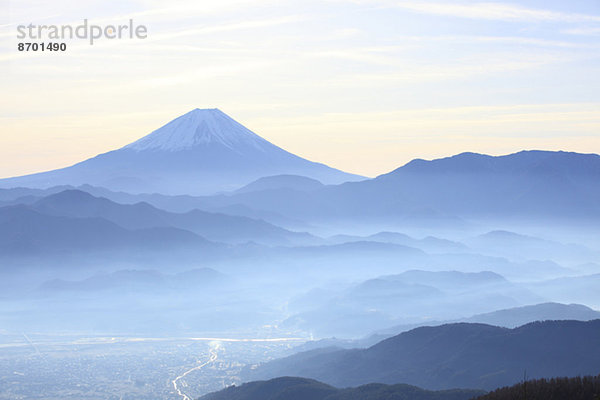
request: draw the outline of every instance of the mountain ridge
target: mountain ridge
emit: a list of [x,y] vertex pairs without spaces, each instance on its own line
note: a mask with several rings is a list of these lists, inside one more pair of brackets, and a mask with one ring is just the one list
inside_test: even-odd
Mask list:
[[198,400],[408,400],[467,400],[482,393],[483,391],[464,389],[459,389],[440,391],[428,391],[414,386],[402,384],[389,385],[375,384],[369,384],[354,388],[338,389],[320,382],[310,379],[291,377],[280,377],[267,381],[248,382],[240,386],[231,386],[220,391],[201,396]]
[[295,241],[304,244],[312,242],[319,242],[317,238],[306,233],[289,231],[261,220],[218,213],[211,213],[195,209],[184,213],[173,213],[159,209],[146,202],[141,202],[133,204],[121,204],[102,197],[96,197],[84,191],[74,189],[70,189],[44,197],[29,206],[44,214],[66,217],[84,218],[97,217],[102,218],[128,229],[139,229],[161,227],[171,227],[186,230],[194,233],[209,240],[234,244],[252,241],[269,244],[289,244]]
[[338,387],[354,386],[374,382],[391,384],[401,382],[432,390],[465,387],[489,390],[519,382],[525,369],[531,378],[596,374],[600,359],[600,319],[588,321],[553,321],[535,322],[511,329],[476,323],[459,323],[430,327],[420,327],[384,340],[366,349],[327,351],[317,350],[272,361],[246,372],[246,380],[263,379],[284,375],[311,378]]

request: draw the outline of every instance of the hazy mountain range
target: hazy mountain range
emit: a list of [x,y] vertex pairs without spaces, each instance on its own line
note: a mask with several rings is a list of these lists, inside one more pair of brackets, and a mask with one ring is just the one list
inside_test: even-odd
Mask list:
[[[345,183],[340,185],[312,186],[307,189],[292,184],[260,190],[237,192],[184,200],[201,209],[222,209],[236,207],[244,212],[252,210],[298,220],[332,223],[351,220],[357,225],[364,224],[419,226],[428,228],[443,227],[462,228],[471,220],[501,220],[506,222],[519,223],[544,220],[557,223],[588,224],[600,218],[600,155],[543,151],[526,151],[497,157],[471,153],[465,153],[444,159],[429,161],[418,160],[374,179]],[[161,201],[163,208],[182,206],[183,199],[176,199],[172,204],[164,199],[146,200],[150,202]]]
[[429,321],[455,318],[461,315],[474,315],[490,309],[498,310],[525,304],[539,303],[542,298],[523,287],[510,282],[500,275],[487,271],[475,273],[469,273],[454,271],[433,271],[412,270],[396,275],[381,276],[361,282],[346,289],[337,291],[310,291],[291,300],[288,307],[297,313],[282,322],[282,326],[300,328],[308,330],[321,337],[346,335],[357,336],[402,323],[421,321],[425,324]]
[[199,250],[214,246],[210,242],[186,230],[166,227],[159,227],[129,230],[102,218],[77,218],[47,215],[23,205],[0,208],[0,246],[2,256],[21,255],[29,256],[41,253],[50,254],[55,253],[92,252],[112,250],[129,252],[134,251],[150,251],[173,248],[193,248]]
[[77,190],[67,190],[44,198],[28,206],[38,211],[50,215],[77,218],[103,218],[128,229],[140,229],[164,226],[174,227],[191,231],[209,240],[235,243],[252,241],[273,244],[283,244],[288,243],[305,244],[317,241],[315,237],[305,233],[292,232],[260,220],[220,213],[211,213],[198,210],[194,210],[184,213],[172,213],[158,209],[144,202],[130,205],[117,203],[104,198],[95,197],[85,192]]
[[[303,349],[309,351],[244,369],[243,380],[267,379],[209,395],[206,399],[436,399],[463,399],[481,392],[432,392],[428,390],[459,388],[492,389],[520,381],[525,370],[530,378],[597,373],[600,362],[599,288],[600,282],[600,155],[528,150],[503,156],[466,153],[430,161],[416,160],[370,180],[297,157],[263,139],[218,110],[195,109],[125,147],[59,170],[0,180],[0,328],[20,338],[22,332],[158,336],[316,338],[300,348],[285,347],[279,355]],[[242,369],[242,365],[225,358],[218,368]],[[301,377],[275,379],[283,375]]]
[[487,313],[479,314],[456,320],[430,320],[418,323],[399,325],[386,328],[359,339],[341,339],[333,337],[314,341],[310,341],[293,349],[296,352],[335,347],[348,349],[369,347],[385,339],[422,326],[437,326],[461,322],[485,324],[509,328],[513,328],[537,321],[560,320],[567,320],[588,321],[600,318],[600,312],[580,304],[564,304],[552,302],[543,303],[502,309]]
[[[129,201],[105,196],[121,202],[135,202],[144,201],[164,209],[188,211],[194,208],[217,211],[224,210],[284,217],[293,220],[341,220],[368,221],[436,226],[448,225],[459,227],[468,219],[506,218],[517,221],[545,219],[590,222],[600,219],[600,155],[542,151],[526,151],[499,157],[470,153],[429,161],[416,159],[393,171],[369,180],[302,159],[269,143],[216,109],[202,110],[196,109],[176,119],[134,143],[63,169],[20,177],[0,180],[0,187],[7,188],[21,186],[44,188],[60,185],[79,185],[88,184],[131,193],[194,194],[208,194],[224,190],[231,190],[226,194],[193,198],[154,198],[147,196]],[[341,184],[353,180],[363,181]]]

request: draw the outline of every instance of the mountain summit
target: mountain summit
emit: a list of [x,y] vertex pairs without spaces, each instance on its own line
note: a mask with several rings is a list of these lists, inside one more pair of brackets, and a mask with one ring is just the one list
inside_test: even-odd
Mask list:
[[360,179],[361,177],[331,168],[326,165],[309,161],[288,152],[262,138],[240,124],[218,109],[194,109],[138,140],[117,150],[108,152],[66,168],[19,177],[0,180],[0,187],[12,187],[21,186],[45,188],[58,185],[74,185],[89,184],[132,193],[153,192],[168,194],[208,194],[220,191],[236,189],[265,176],[288,174],[305,176],[330,185]]
[[124,147],[124,148],[138,151],[151,150],[157,150],[178,151],[204,145],[216,144],[227,147],[234,151],[238,151],[245,147],[253,147],[259,150],[267,151],[275,146],[270,143],[240,124],[218,109],[195,109],[168,123],[162,127],[146,136]]

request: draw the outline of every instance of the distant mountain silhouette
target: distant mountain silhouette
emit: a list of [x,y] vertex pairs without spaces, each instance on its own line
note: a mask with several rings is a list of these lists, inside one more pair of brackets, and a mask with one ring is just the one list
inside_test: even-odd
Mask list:
[[418,248],[428,252],[438,253],[441,252],[464,252],[469,250],[467,246],[459,242],[428,236],[422,239],[416,239],[405,234],[394,232],[381,232],[367,236],[336,235],[327,239],[331,242],[338,243],[342,243],[360,241],[370,241],[386,243],[393,243]]
[[494,219],[526,221],[539,219],[559,221],[577,221],[589,223],[600,218],[600,155],[544,151],[524,151],[499,157],[469,153],[431,161],[415,160],[402,167],[374,179],[328,186],[308,192],[256,192],[204,198],[196,200],[206,207],[240,204],[248,207],[306,220],[346,220],[402,223],[409,226],[443,226],[462,227],[468,219]]
[[[534,216],[556,213],[561,216],[582,217],[599,217],[600,181],[600,155],[542,151],[523,151],[518,153],[496,157],[473,153],[464,153],[451,157],[430,161],[414,160],[404,166],[364,184],[378,195],[388,199],[392,196],[402,199],[402,203],[410,207],[430,207],[440,212],[465,217],[469,216],[510,215],[524,217],[530,214]],[[364,185],[346,185],[350,188]]]
[[0,208],[0,252],[3,256],[20,255],[31,255],[53,253],[78,253],[94,251],[116,251],[125,250],[129,252],[140,250],[153,251],[186,248],[199,251],[209,248],[213,248],[214,244],[188,231],[170,227],[160,227],[131,230],[126,229],[114,223],[101,218],[77,218],[45,215],[23,205]]
[[598,297],[598,287],[600,287],[600,273],[594,273],[594,274],[578,276],[569,276],[537,282],[528,283],[528,286],[531,290],[554,300],[562,302],[575,302],[590,305],[590,306],[600,308],[600,303]]
[[[476,273],[469,273],[454,271],[432,271],[411,270],[400,274],[384,276],[367,280],[339,292],[331,291],[318,293],[315,289],[291,300],[288,305],[288,310],[295,313],[281,323],[284,327],[307,330],[321,337],[335,336],[344,338],[362,336],[395,325],[401,325],[423,321],[420,325],[426,325],[428,321],[455,319],[487,311],[540,301],[540,297],[508,281],[498,274],[487,271]],[[406,330],[399,327],[384,331],[396,333]]]
[[232,386],[220,391],[202,396],[198,400],[467,400],[479,395],[482,391],[461,389],[438,391],[428,391],[413,386],[401,384],[393,385],[370,384],[354,388],[338,389],[311,379],[288,377],[281,377],[266,381],[261,381],[246,383],[238,387]]
[[146,136],[120,149],[108,152],[66,168],[19,177],[0,180],[0,186],[4,188],[22,186],[44,188],[59,185],[75,185],[88,184],[135,193],[198,194],[212,193],[221,190],[234,190],[261,177],[283,174],[294,174],[313,178],[326,183],[340,183],[364,178],[334,169],[322,164],[309,161],[288,152],[274,145],[252,132],[217,109],[195,109],[177,118]]
[[146,203],[128,204],[119,204],[105,198],[95,197],[86,192],[78,190],[67,190],[42,198],[30,206],[42,213],[58,216],[84,218],[103,218],[128,229],[137,229],[159,227],[174,227],[191,231],[210,240],[234,243],[253,241],[271,244],[289,244],[295,242],[301,244],[317,242],[317,238],[305,233],[292,232],[278,227],[263,221],[243,217],[231,216],[219,213],[210,213],[198,210],[194,210],[186,213],[171,213],[156,208]]
[[[144,201],[162,209],[181,212],[194,209],[231,211],[237,215],[260,216],[270,221],[332,222],[349,221],[358,224],[366,222],[382,223],[389,226],[465,228],[471,220],[532,221],[581,223],[592,224],[600,218],[600,155],[544,151],[525,151],[498,157],[471,153],[464,153],[451,157],[429,161],[415,160],[391,172],[369,180],[317,187],[311,190],[296,190],[288,182],[282,188],[275,178],[262,181],[269,189],[236,192],[210,196],[170,196],[146,194],[137,196],[94,188],[89,191],[117,201],[131,203]],[[10,186],[5,179],[0,186]],[[314,179],[319,177],[308,174],[303,175]],[[556,251],[568,250],[568,245]]]
[[324,185],[317,180],[306,177],[295,175],[279,175],[275,176],[263,177],[235,191],[235,193],[244,193],[267,190],[286,189],[304,191],[308,191],[320,188]]
[[564,261],[570,263],[574,261],[583,261],[594,257],[593,251],[583,245],[565,244],[532,236],[520,234],[504,230],[495,230],[469,239],[465,239],[465,243],[469,245],[473,250],[483,252],[487,254],[502,256],[514,259],[551,259],[559,262]]
[[550,302],[533,305],[525,306],[502,310],[492,312],[473,316],[464,320],[466,322],[487,324],[512,328],[517,327],[535,321],[558,320],[572,320],[587,321],[596,319],[600,319],[600,312],[580,304],[565,304]]
[[[185,213],[196,209],[233,215],[265,220],[280,226],[285,224],[292,225],[297,230],[299,225],[305,230],[307,225],[301,221],[294,218],[285,217],[276,213],[251,208],[241,204],[229,204],[225,200],[222,207],[219,200],[212,202],[210,206],[206,205],[205,197],[186,195],[172,196],[154,193],[150,194],[135,194],[113,191],[100,187],[86,184],[77,186],[65,185],[50,187],[46,189],[20,188],[0,189],[0,206],[23,204],[31,204],[43,197],[67,190],[80,190],[91,194],[96,197],[103,197],[122,204],[136,204],[142,202],[150,204],[160,209],[177,213]],[[225,193],[210,199],[228,198]],[[273,189],[290,191],[290,189]]]
[[145,292],[150,290],[156,292],[172,291],[174,292],[189,288],[206,290],[208,286],[216,286],[226,281],[229,277],[210,268],[204,268],[172,274],[168,274],[155,270],[121,270],[110,273],[98,274],[83,280],[75,281],[60,279],[53,279],[43,283],[38,290],[45,293],[58,292],[83,292],[116,290],[120,291],[125,290],[129,293],[133,291]]
[[597,373],[600,362],[600,319],[587,322],[571,321],[551,321],[531,323],[514,329],[501,328],[487,325],[462,323],[418,328],[387,339],[367,349],[362,350],[316,351],[303,353],[266,363],[251,371],[247,371],[246,379],[265,379],[284,375],[311,378],[339,387],[354,386],[371,382],[392,383],[402,382],[430,389],[442,389],[456,387],[479,388],[489,390],[519,382],[525,370],[529,378],[588,375]]
[[[310,341],[294,348],[293,351],[297,352],[328,348],[342,348],[349,349],[370,347],[383,340],[422,326],[437,326],[463,322],[472,323],[480,323],[503,327],[513,328],[533,322],[542,321],[569,320],[587,321],[600,318],[600,312],[580,304],[542,303],[534,305],[516,307],[494,311],[456,320],[430,320],[426,322],[400,325],[378,330],[374,333],[359,339],[341,339],[334,337]],[[312,296],[318,296],[317,292],[312,292]]]
[[477,323],[487,324],[502,327],[513,328],[537,321],[562,320],[568,320],[587,321],[596,319],[600,319],[600,312],[581,304],[566,304],[551,302],[508,308],[486,313],[477,314],[470,317],[454,320],[429,321],[425,323],[404,325],[397,326],[377,331],[376,336],[385,335],[385,338],[422,326],[435,326],[458,322]]

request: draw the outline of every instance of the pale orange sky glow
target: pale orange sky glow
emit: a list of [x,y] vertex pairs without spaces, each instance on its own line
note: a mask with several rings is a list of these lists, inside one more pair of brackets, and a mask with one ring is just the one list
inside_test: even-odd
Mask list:
[[[358,174],[373,176],[393,170],[414,158],[435,158],[470,151],[499,155],[526,149],[542,149],[600,153],[600,5],[589,2],[561,2],[523,1],[508,3],[389,1],[234,1],[212,2],[184,0],[168,3],[149,0],[130,2],[64,0],[51,3],[29,0],[3,3],[4,16],[0,24],[0,69],[3,94],[0,98],[0,177],[9,177],[63,167],[132,142],[194,108],[218,108],[269,141],[305,158]],[[101,25],[132,20],[148,27],[148,39],[100,40],[92,46],[82,40],[68,40],[65,53],[29,53],[17,51],[16,27],[20,24],[79,24],[84,18]]]

